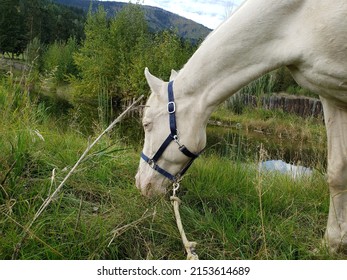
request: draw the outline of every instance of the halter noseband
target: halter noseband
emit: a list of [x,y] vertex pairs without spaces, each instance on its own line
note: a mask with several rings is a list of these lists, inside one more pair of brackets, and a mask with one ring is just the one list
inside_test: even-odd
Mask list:
[[[176,122],[176,105],[174,101],[173,82],[172,80],[168,85],[168,100],[167,109],[169,116],[170,134],[166,139],[152,158],[150,158],[142,152],[141,154],[141,158],[148,163],[150,167],[176,184],[185,173],[191,165],[195,159],[199,156],[201,152],[197,154],[190,152],[185,146],[180,144],[178,134]],[[171,142],[177,143],[179,147],[179,151],[180,151],[186,156],[190,158],[190,160],[185,166],[182,170],[175,175],[173,175],[159,166],[158,166],[157,162],[160,158]]]

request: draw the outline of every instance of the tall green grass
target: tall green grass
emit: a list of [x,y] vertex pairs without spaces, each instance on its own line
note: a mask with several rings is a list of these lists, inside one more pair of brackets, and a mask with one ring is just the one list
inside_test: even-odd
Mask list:
[[[166,198],[144,199],[134,187],[134,177],[139,159],[138,148],[123,144],[120,137],[110,134],[103,138],[65,185],[60,193],[32,226],[29,234],[19,249],[16,245],[23,240],[24,228],[31,221],[44,200],[52,193],[82,153],[93,135],[85,135],[78,130],[78,126],[69,124],[50,113],[50,109],[34,100],[28,91],[9,77],[0,82],[0,116],[2,120],[0,133],[0,259],[96,259],[185,259],[185,254],[176,225],[171,204]],[[343,256],[329,256],[324,249],[319,249],[325,228],[328,209],[328,193],[324,176],[317,172],[312,177],[296,181],[279,174],[258,174],[255,159],[248,162],[232,161],[227,156],[221,157],[210,153],[197,161],[184,179],[179,195],[183,202],[181,209],[182,220],[189,240],[198,242],[197,251],[201,259],[318,259],[343,258]]]
[[[301,259],[324,258],[329,257],[322,251],[315,255],[315,249],[319,247],[324,230],[328,208],[328,193],[324,177],[317,172],[313,177],[296,181],[282,174],[270,173],[258,174],[256,164],[252,163],[231,162],[227,159],[212,156],[197,163],[194,169],[194,174],[187,184],[189,189],[184,200],[189,206],[193,205],[200,211],[195,213],[196,225],[200,233],[204,232],[206,238],[200,244],[207,245],[210,251],[205,253],[218,258],[245,259]],[[263,217],[261,217],[260,207],[262,207]],[[261,193],[261,201],[258,197]]]

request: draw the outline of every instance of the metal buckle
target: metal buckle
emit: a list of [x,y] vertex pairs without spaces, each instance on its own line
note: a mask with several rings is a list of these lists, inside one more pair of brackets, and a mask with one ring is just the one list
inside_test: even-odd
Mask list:
[[156,165],[155,161],[151,159],[148,161],[149,166],[153,169],[155,169]]
[[[176,106],[174,101],[170,101],[172,102],[168,102],[167,106],[167,110],[169,114],[171,114],[175,113],[176,109]],[[172,105],[172,109],[171,107]]]

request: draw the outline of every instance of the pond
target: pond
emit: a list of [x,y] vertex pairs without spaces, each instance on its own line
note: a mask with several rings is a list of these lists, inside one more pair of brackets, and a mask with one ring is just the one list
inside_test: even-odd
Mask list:
[[[326,169],[326,145],[325,141],[319,141],[313,142],[296,139],[280,138],[275,135],[268,135],[258,132],[247,132],[241,129],[209,125],[207,129],[207,148],[206,153],[210,153],[229,158],[233,160],[244,162],[245,161],[257,162],[262,161],[279,161],[296,166],[307,167],[322,170]],[[262,157],[260,160],[260,153],[262,149]]]
[[287,163],[281,160],[267,160],[258,164],[259,170],[262,172],[273,172],[273,171],[290,176],[294,179],[298,179],[303,177],[307,177],[311,176],[313,172],[312,168],[305,167],[300,165],[295,165]]

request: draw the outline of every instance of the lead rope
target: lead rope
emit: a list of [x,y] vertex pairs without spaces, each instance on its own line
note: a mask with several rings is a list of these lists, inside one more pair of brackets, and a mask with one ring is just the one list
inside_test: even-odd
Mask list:
[[197,243],[188,241],[184,230],[183,227],[179,210],[179,207],[181,203],[181,200],[177,197],[176,193],[180,186],[180,184],[176,182],[173,185],[173,193],[170,199],[173,205],[177,226],[180,233],[183,244],[187,253],[187,260],[197,260],[199,259],[197,254],[195,250]]

